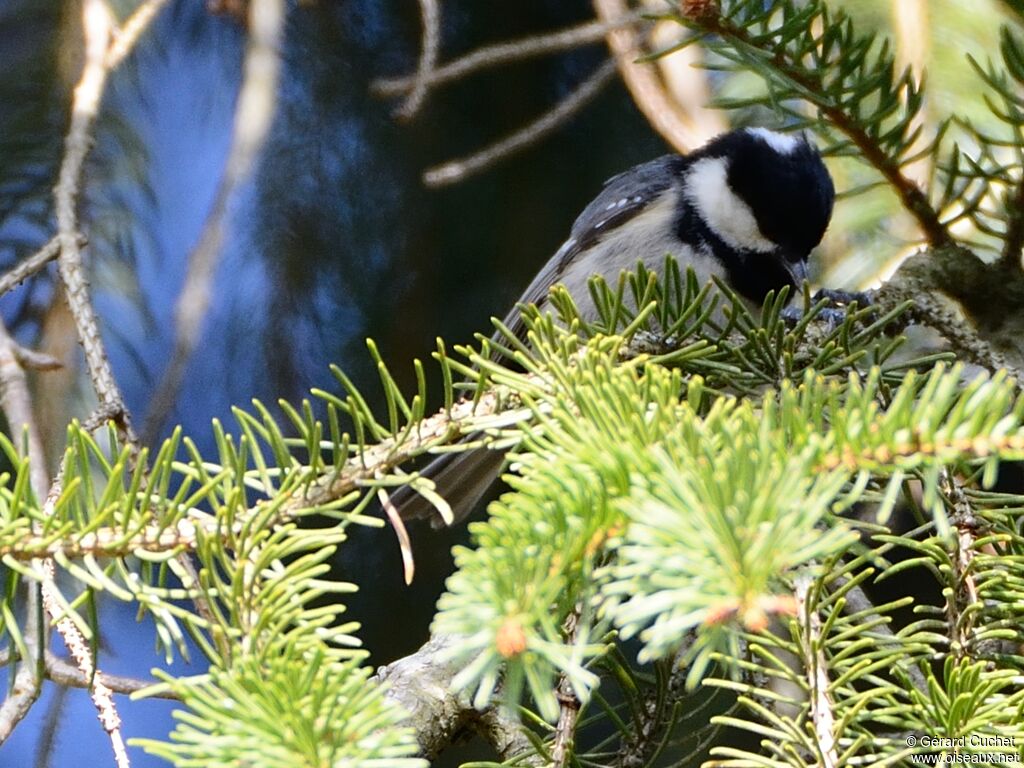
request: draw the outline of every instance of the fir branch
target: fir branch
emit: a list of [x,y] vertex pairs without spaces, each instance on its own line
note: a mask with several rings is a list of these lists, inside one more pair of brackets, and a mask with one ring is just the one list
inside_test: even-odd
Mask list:
[[[905,141],[913,113],[920,105],[920,95],[909,71],[894,79],[892,57],[885,49],[869,60],[870,38],[855,37],[851,22],[840,14],[830,19],[826,6],[820,0],[798,5],[791,0],[775,0],[767,5],[757,0],[738,0],[722,12],[712,5],[691,16],[678,16],[680,22],[705,34],[704,43],[710,48],[751,68],[780,90],[773,99],[799,98],[816,106],[834,128],[845,135],[858,150],[864,161],[876,168],[894,190],[906,210],[916,219],[926,240],[934,247],[950,246],[955,241],[925,192],[905,174],[901,153],[888,150],[885,145]],[[894,129],[881,125],[888,113],[880,108],[866,117],[860,116],[861,106],[877,96],[884,106],[886,96],[905,92],[908,114],[900,117]],[[856,49],[863,69],[849,87],[844,82],[842,59]],[[781,12],[784,20],[780,26],[772,21]],[[825,30],[823,39],[816,30],[819,25]]]
[[823,647],[822,624],[812,592],[818,588],[815,578],[805,567],[793,578],[797,605],[796,620],[800,628],[801,644],[804,655],[802,660],[806,681],[810,719],[814,729],[817,756],[823,768],[837,768],[840,764],[836,738],[836,719],[830,694],[829,665]]

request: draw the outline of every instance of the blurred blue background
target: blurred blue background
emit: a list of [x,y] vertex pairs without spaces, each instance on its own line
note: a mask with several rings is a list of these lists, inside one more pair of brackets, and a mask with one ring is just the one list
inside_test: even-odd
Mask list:
[[[419,178],[426,167],[479,148],[540,114],[579,84],[607,55],[602,45],[492,70],[433,94],[419,116],[399,124],[390,115],[395,105],[369,96],[372,79],[411,71],[418,57],[419,19],[415,1],[321,0],[290,6],[278,111],[262,160],[246,186],[234,198],[209,314],[178,400],[163,429],[179,423],[203,450],[212,447],[210,419],[230,420],[230,405],[301,399],[311,386],[334,388],[327,364],[337,363],[371,394],[377,377],[363,342],[372,336],[407,389],[413,385],[412,358],[429,358],[437,335],[454,344],[489,328],[489,316],[502,314],[565,237],[574,217],[608,176],[665,151],[617,80],[577,119],[538,146],[452,188],[427,190]],[[185,270],[220,179],[229,143],[245,36],[243,27],[230,15],[212,14],[197,0],[172,1],[109,83],[88,164],[81,209],[95,300],[115,372],[138,420],[171,355],[174,308]],[[80,52],[77,2],[0,0],[0,269],[6,269],[44,244],[54,232],[51,200]],[[433,606],[450,566],[448,551],[465,531],[436,533],[425,527],[414,530],[418,575],[412,588],[403,586],[397,545],[390,529],[357,531],[336,559],[337,576],[362,585],[348,605],[376,665],[412,651],[425,639]],[[43,699],[0,750],[1,766],[108,765],[109,746],[83,691],[58,696],[49,684]],[[478,0],[447,0],[444,6],[442,58],[451,58],[474,47],[590,19],[587,0],[539,0],[481,5]],[[59,356],[77,356],[72,327],[49,270],[0,300],[0,311],[22,343]],[[109,605],[100,663],[106,671],[144,676],[159,663],[150,626],[122,606]],[[70,371],[38,377],[38,414],[51,451],[58,451],[68,417],[89,415],[80,377]],[[165,737],[172,726],[170,702],[121,703],[125,737]],[[134,767],[164,764],[133,748]]]

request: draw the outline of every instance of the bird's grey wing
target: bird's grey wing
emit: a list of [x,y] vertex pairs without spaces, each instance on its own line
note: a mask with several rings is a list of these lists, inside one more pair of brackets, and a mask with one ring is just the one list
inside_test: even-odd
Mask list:
[[654,200],[670,188],[685,166],[686,158],[679,155],[665,155],[633,168],[608,180],[599,194],[579,215],[573,225],[569,238],[542,268],[504,319],[502,323],[521,339],[525,332],[518,308],[519,304],[542,304],[552,286],[559,282],[566,267],[574,257],[600,240],[602,236],[640,213]]

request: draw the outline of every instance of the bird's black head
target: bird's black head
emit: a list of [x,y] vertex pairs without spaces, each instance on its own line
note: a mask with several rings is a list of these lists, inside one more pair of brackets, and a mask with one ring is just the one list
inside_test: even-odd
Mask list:
[[726,264],[732,281],[740,292],[758,301],[770,290],[797,284],[806,273],[806,262],[810,252],[821,240],[830,220],[834,198],[834,186],[817,150],[802,136],[785,135],[761,128],[748,128],[731,132],[718,137],[690,156],[684,175],[684,196],[722,247],[715,249]]

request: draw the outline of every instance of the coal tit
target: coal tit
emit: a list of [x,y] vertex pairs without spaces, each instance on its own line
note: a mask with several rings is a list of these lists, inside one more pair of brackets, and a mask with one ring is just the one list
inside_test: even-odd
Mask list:
[[[683,268],[692,267],[702,283],[716,275],[758,310],[769,292],[800,286],[806,277],[809,252],[820,243],[830,219],[834,200],[833,182],[815,147],[802,135],[781,134],[764,128],[746,128],[723,134],[688,155],[667,155],[635,167],[610,179],[575,221],[570,236],[535,277],[517,303],[545,306],[551,286],[561,283],[571,294],[585,320],[596,320],[597,312],[586,283],[591,276],[600,275],[613,286],[623,270],[634,269],[639,261],[654,272],[662,270],[667,253],[673,255]],[[499,473],[504,459],[502,452],[479,450],[441,455],[422,471],[451,505],[455,522],[464,518],[475,507]],[[403,518],[437,517],[427,500],[407,488],[392,499]],[[516,307],[505,317],[505,325],[519,335],[524,330]]]

